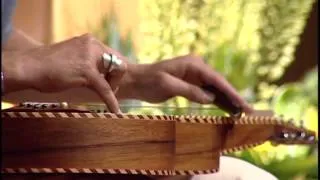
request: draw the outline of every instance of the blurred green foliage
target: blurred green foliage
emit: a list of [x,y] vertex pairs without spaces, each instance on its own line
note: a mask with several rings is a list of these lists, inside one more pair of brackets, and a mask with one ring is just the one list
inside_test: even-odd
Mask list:
[[[317,114],[318,110],[317,103],[317,68],[311,72],[300,82],[285,85],[278,87],[272,83],[281,78],[286,68],[293,60],[293,56],[296,47],[299,42],[299,37],[302,32],[314,0],[263,0],[259,1],[237,0],[183,0],[175,1],[163,0],[159,1],[153,0],[143,0],[141,14],[143,18],[141,28],[144,34],[142,48],[138,55],[140,62],[150,63],[150,60],[157,61],[189,53],[195,53],[201,55],[206,61],[210,65],[226,77],[229,82],[258,109],[271,109],[278,115],[283,115],[286,119],[291,118],[297,120],[303,119],[307,127],[317,131]],[[300,146],[282,146],[274,147],[267,143],[259,147],[248,151],[236,153],[238,157],[249,161],[271,172],[281,179],[290,179],[308,177],[317,177],[317,173],[314,173],[317,168],[317,156],[312,153],[315,148]],[[187,107],[199,107],[179,97],[165,103],[166,106]]]
[[[263,168],[272,173],[281,179],[293,179],[296,177],[303,179],[318,178],[318,158],[316,145],[314,146],[303,146],[293,145],[289,146],[281,145],[274,147],[268,142],[263,145],[250,150],[233,154],[236,156],[246,160]],[[305,126],[318,133],[318,97],[317,93],[318,69],[316,68],[307,74],[305,78],[299,82],[287,84],[277,88],[273,96],[271,103],[265,105],[270,109],[273,109],[276,114],[283,115],[285,119],[293,119],[298,126],[300,124],[299,120],[303,120]]]
[[[281,78],[287,66],[292,62],[295,49],[299,41],[299,37],[303,30],[314,0],[189,0],[142,0],[140,12],[142,17],[140,29],[143,34],[140,51],[135,54],[130,37],[120,38],[115,19],[105,19],[99,32],[100,38],[108,45],[135,60],[137,55],[139,63],[150,63],[173,57],[190,53],[195,53],[202,56],[208,64],[224,75],[231,84],[257,109],[271,109],[278,115],[283,115],[285,119],[293,118],[297,124],[299,120],[304,120],[305,126],[317,132],[318,120],[318,96],[317,92],[318,80],[318,68],[313,69],[301,81],[280,86],[272,83]],[[231,154],[254,164],[274,174],[280,179],[318,179],[317,148],[308,146],[287,146],[281,145],[274,147],[268,142],[263,145],[246,151]],[[225,113],[219,110],[207,109],[208,105],[200,105],[192,103],[181,97],[177,97],[157,106],[158,108],[131,108],[125,109],[134,114],[193,114],[222,115]],[[148,106],[148,103],[142,103],[142,106]]]
[[241,92],[253,101],[271,98],[271,93],[268,97],[264,96],[254,96],[270,86],[266,89],[275,88],[270,84],[281,77],[285,69],[292,61],[295,48],[299,41],[299,36],[303,30],[307,17],[312,6],[313,0],[263,0],[259,1],[253,0],[182,0],[175,1],[165,0],[158,1],[154,0],[143,0],[141,3],[141,15],[142,19],[140,29],[143,33],[141,51],[137,53],[140,61],[148,63],[190,53],[195,53],[202,56],[206,61],[209,64],[222,74]]

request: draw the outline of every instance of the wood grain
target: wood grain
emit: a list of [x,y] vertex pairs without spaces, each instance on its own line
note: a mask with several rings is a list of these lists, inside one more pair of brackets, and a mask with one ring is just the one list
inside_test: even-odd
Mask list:
[[108,120],[96,118],[98,119],[67,119],[25,119],[21,120],[17,119],[5,119],[2,121],[3,125],[2,137],[3,147],[3,166],[8,167],[49,167],[96,168],[123,168],[144,169],[148,168],[163,169],[170,167],[172,156],[174,149],[174,124],[166,121],[156,121]]
[[98,118],[86,119],[82,119],[70,118],[66,119],[62,118],[53,118],[49,119],[42,118],[36,119],[28,118],[24,119],[12,118],[6,118],[2,120],[3,128],[2,134],[3,146],[3,152],[22,151],[39,151],[48,149],[67,148],[96,147],[94,146],[115,145],[141,143],[160,143],[174,141],[174,124],[167,121],[127,120],[118,120]]
[[222,141],[222,126],[218,126],[210,124],[190,123],[180,123],[176,122],[175,125],[176,135],[175,158],[175,169],[187,170],[194,169],[210,169],[219,167],[219,153],[221,149]]
[[266,124],[259,124],[255,125],[247,124],[235,124],[232,129],[232,130],[227,133],[226,141],[223,147],[225,149],[226,149],[243,146],[243,145],[257,143],[257,142],[266,141],[273,135],[274,135],[275,130],[274,125]]
[[19,168],[19,167],[32,168],[39,168],[43,167],[50,168],[88,168],[141,169],[164,170],[205,170],[218,168],[219,164],[219,151],[221,147],[221,135],[219,130],[223,127],[205,124],[178,123],[174,121],[144,120],[140,120],[92,118],[88,119],[66,118],[3,118],[2,123],[2,139],[3,145],[2,158],[2,167]]

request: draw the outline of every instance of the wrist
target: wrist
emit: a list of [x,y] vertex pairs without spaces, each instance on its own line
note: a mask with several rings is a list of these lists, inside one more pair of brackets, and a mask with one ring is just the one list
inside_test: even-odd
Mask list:
[[24,56],[22,56],[18,53],[3,53],[3,60],[2,67],[3,81],[2,79],[3,87],[2,94],[6,94],[12,92],[23,90],[32,88],[28,80],[28,73],[26,72],[30,72],[30,71],[26,65],[28,62]]
[[135,99],[136,97],[136,93],[135,89],[139,86],[139,81],[141,84],[142,79],[138,77],[142,77],[139,75],[144,73],[146,65],[140,64],[128,64],[126,73],[122,79],[120,85],[119,84],[119,89],[116,95],[118,99]]

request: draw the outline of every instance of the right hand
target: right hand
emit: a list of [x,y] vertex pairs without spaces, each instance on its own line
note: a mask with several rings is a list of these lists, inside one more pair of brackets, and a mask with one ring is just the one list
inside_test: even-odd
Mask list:
[[[19,77],[26,87],[35,89],[41,92],[57,92],[73,88],[83,87],[84,86],[95,91],[105,103],[112,114],[120,112],[119,104],[114,94],[122,77],[125,73],[127,68],[126,59],[117,52],[105,46],[90,34],[87,34],[55,44],[41,47],[19,53],[17,60],[21,60],[18,66]],[[123,61],[120,68],[108,73],[106,68],[104,68],[102,57],[102,53],[111,53],[117,56]]]
[[191,101],[203,104],[210,104],[214,102],[215,94],[208,93],[199,87],[206,85],[211,85],[217,87],[228,97],[232,100],[232,103],[242,108],[243,111],[247,114],[252,113],[253,109],[239,94],[233,86],[221,75],[215,70],[205,63],[201,57],[193,55],[186,55],[177,57],[152,64],[134,65],[130,64],[128,67],[128,72],[121,83],[121,88],[117,94],[118,98],[132,98],[142,100],[153,103],[157,103],[165,101],[176,96],[183,96]]

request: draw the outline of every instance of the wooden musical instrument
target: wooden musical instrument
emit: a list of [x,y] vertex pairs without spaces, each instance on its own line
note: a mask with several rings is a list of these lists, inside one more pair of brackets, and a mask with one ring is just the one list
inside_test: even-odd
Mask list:
[[285,122],[282,118],[270,116],[244,116],[240,117],[214,116],[143,115],[115,114],[100,112],[96,112],[88,106],[77,106],[71,107],[66,104],[54,103],[22,103],[21,105],[2,111],[2,173],[73,173],[106,174],[132,174],[155,175],[189,175],[215,173],[219,170],[219,159],[221,155],[254,147],[268,141],[281,144],[312,144],[316,142],[315,133],[303,127],[298,127],[290,122]]

